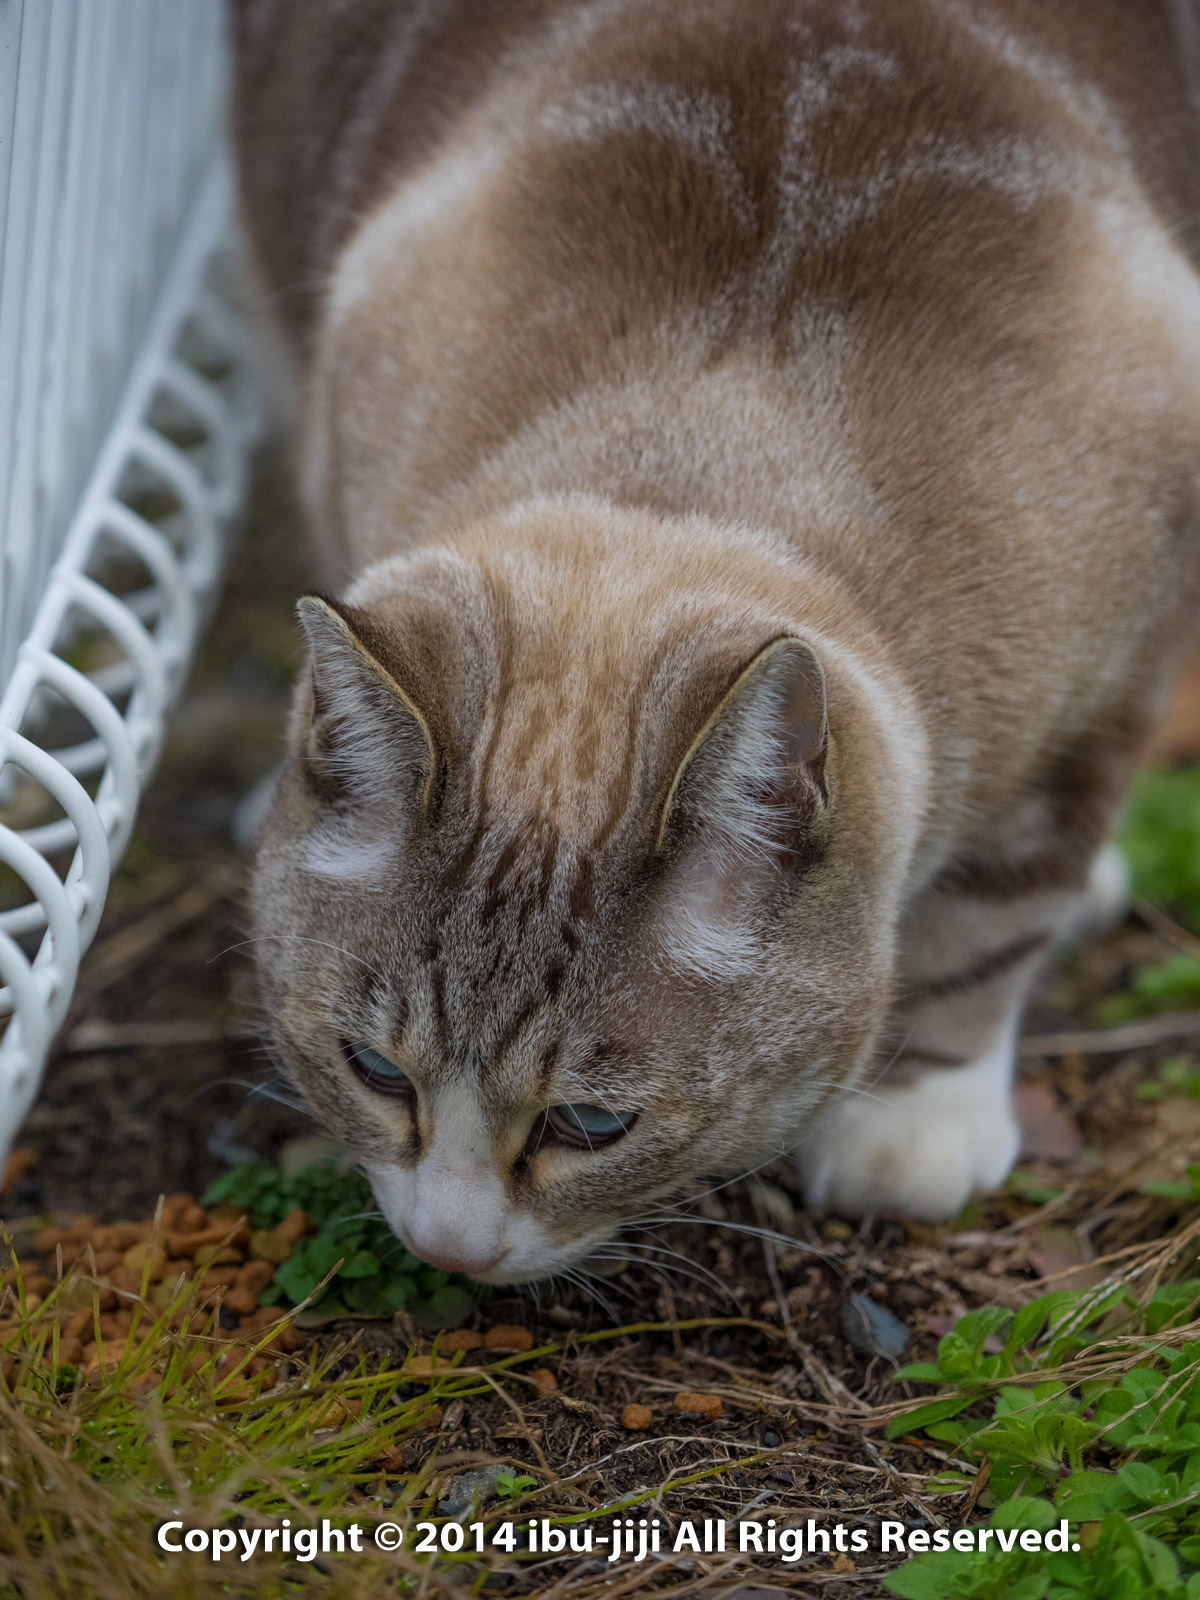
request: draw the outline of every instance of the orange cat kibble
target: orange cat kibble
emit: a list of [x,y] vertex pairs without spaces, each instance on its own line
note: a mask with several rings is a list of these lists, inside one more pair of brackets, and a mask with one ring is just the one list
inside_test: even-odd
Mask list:
[[40,1254],[48,1255],[53,1253],[59,1245],[67,1242],[70,1236],[70,1229],[63,1227],[48,1226],[41,1229],[34,1235],[33,1248]]
[[723,1410],[723,1404],[719,1397],[713,1394],[682,1391],[674,1396],[674,1408],[683,1414],[702,1416],[712,1420],[720,1416]]
[[513,1325],[497,1325],[486,1332],[483,1342],[484,1347],[493,1351],[509,1353],[516,1353],[528,1351],[533,1347],[533,1337],[527,1329]]
[[257,1305],[257,1296],[247,1288],[235,1283],[226,1293],[222,1302],[225,1309],[241,1317],[245,1316],[253,1312]]
[[301,1208],[295,1208],[272,1230],[275,1236],[293,1246],[301,1240],[309,1230],[309,1222],[306,1212]]
[[458,1329],[442,1335],[439,1341],[439,1349],[442,1354],[448,1355],[461,1351],[472,1351],[484,1347],[484,1338],[478,1331],[467,1329]]
[[281,1321],[285,1314],[281,1308],[268,1306],[258,1308],[240,1318],[240,1331],[244,1333],[253,1333],[263,1331]]
[[277,1267],[289,1258],[293,1245],[278,1235],[275,1230],[259,1230],[251,1233],[249,1243],[249,1253],[252,1259],[264,1262]]
[[155,1241],[135,1244],[125,1251],[122,1260],[122,1265],[130,1271],[145,1276],[150,1283],[156,1282],[164,1276],[168,1259],[166,1250],[162,1244]]
[[629,1403],[624,1406],[621,1415],[621,1425],[628,1431],[640,1432],[646,1430],[650,1426],[652,1419],[652,1412],[650,1407],[636,1403]]
[[260,1260],[252,1260],[239,1267],[236,1286],[240,1290],[246,1290],[253,1296],[256,1302],[258,1298],[274,1278],[274,1269],[271,1263]]

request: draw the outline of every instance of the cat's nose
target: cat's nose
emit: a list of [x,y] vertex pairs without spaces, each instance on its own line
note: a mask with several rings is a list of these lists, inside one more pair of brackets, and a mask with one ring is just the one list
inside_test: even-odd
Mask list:
[[444,1247],[437,1249],[421,1248],[416,1240],[412,1240],[413,1251],[426,1264],[450,1272],[456,1272],[471,1276],[478,1276],[493,1269],[508,1252],[506,1245],[488,1254],[473,1253],[464,1248],[448,1250]]

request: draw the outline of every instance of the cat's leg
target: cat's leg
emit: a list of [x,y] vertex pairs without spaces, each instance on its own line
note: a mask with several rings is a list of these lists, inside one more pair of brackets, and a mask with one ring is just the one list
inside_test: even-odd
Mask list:
[[795,1155],[808,1204],[856,1216],[887,1209],[931,1221],[954,1216],[973,1192],[999,1186],[1017,1157],[1020,1140],[1012,1105],[1012,1084],[1020,1017],[1036,971],[1060,938],[1113,919],[1124,906],[1124,864],[1110,847],[1095,859],[1084,889],[1051,888],[1015,896],[976,896],[953,884],[926,892],[912,909],[903,932],[904,953],[887,1054],[879,1063],[877,1078],[845,1093],[821,1119]]

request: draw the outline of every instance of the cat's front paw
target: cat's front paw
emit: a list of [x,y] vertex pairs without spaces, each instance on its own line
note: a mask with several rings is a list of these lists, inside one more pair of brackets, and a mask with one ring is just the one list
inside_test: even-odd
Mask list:
[[931,1071],[914,1083],[894,1086],[881,1085],[866,1096],[853,1092],[837,1102],[794,1155],[808,1206],[857,1217],[889,1209],[929,1222],[953,1218],[974,1192],[995,1188],[1005,1179],[1019,1151],[1020,1133],[1012,1110],[1007,1065],[988,1058],[970,1066]]

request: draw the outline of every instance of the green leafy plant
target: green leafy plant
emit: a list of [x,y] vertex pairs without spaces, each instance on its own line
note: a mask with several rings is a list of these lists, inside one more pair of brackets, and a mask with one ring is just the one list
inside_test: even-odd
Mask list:
[[[937,1360],[901,1368],[896,1379],[942,1384],[944,1393],[890,1422],[889,1437],[922,1429],[973,1471],[988,1465],[982,1504],[999,1508],[992,1526],[1040,1527],[1066,1517],[1073,1525],[1091,1524],[1094,1538],[1083,1554],[952,1552],[916,1558],[886,1580],[893,1592],[917,1600],[925,1597],[1027,1595],[1030,1600],[1071,1596],[1139,1600],[1147,1594],[1173,1600],[1200,1598],[1200,1580],[1184,1576],[1179,1563],[1200,1564],[1200,1341],[1187,1337],[1200,1304],[1200,1279],[1160,1286],[1141,1304],[1126,1286],[1048,1293],[1015,1312],[990,1306],[968,1313],[938,1344]],[[945,1473],[944,1488],[966,1488],[970,1474]],[[1200,1167],[1190,1170],[1200,1191]]]
[[203,1198],[206,1205],[227,1204],[245,1212],[253,1229],[269,1229],[297,1208],[303,1209],[318,1231],[299,1242],[261,1298],[264,1304],[299,1304],[329,1279],[312,1304],[326,1315],[348,1314],[387,1315],[402,1309],[411,1310],[428,1329],[456,1327],[466,1320],[478,1300],[490,1292],[487,1287],[422,1262],[402,1245],[379,1214],[366,1178],[331,1161],[324,1161],[294,1176],[285,1176],[264,1162],[248,1162],[233,1168],[212,1184]]
[[[918,1556],[884,1577],[884,1587],[907,1600],[1199,1600],[1200,1575],[1184,1578],[1178,1557],[1166,1544],[1140,1531],[1125,1517],[1110,1514],[1100,1524],[1097,1537],[1086,1546],[1063,1552],[995,1551],[934,1553]],[[1036,1529],[1044,1534],[1056,1521],[1055,1513],[1046,1501],[1029,1497],[1015,1497],[996,1510],[989,1524],[994,1529]]]
[[1130,867],[1135,888],[1150,901],[1171,907],[1193,929],[1200,932],[1200,762],[1168,771],[1148,770],[1139,775],[1132,789],[1119,841]]
[[1200,1164],[1191,1164],[1186,1167],[1184,1179],[1178,1180],[1150,1181],[1141,1185],[1141,1192],[1149,1194],[1182,1201],[1191,1204],[1200,1204]]
[[1145,1101],[1156,1102],[1176,1094],[1181,1094],[1200,1099],[1200,1063],[1188,1055],[1169,1058],[1160,1063],[1155,1077],[1144,1081],[1137,1085],[1135,1092],[1137,1098]]
[[500,1499],[514,1499],[527,1492],[538,1487],[537,1479],[527,1474],[517,1474],[506,1472],[499,1472],[495,1478],[495,1492]]
[[1125,991],[1105,997],[1096,1008],[1097,1019],[1104,1025],[1116,1024],[1137,1016],[1200,1007],[1200,960],[1183,952],[1177,952],[1160,962],[1141,965],[1134,968]]

